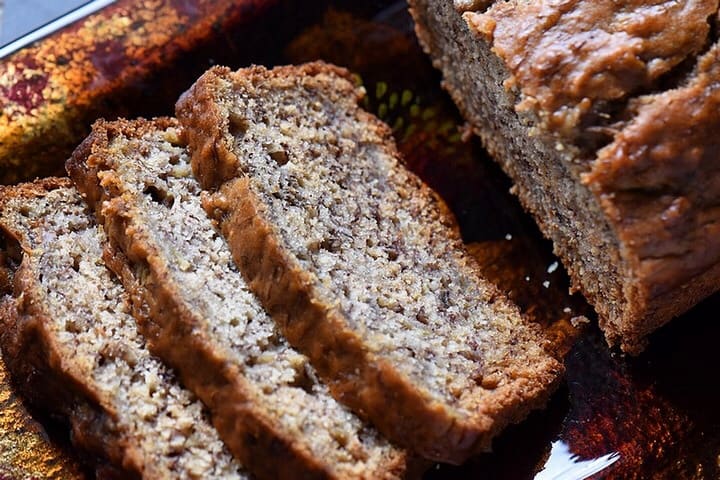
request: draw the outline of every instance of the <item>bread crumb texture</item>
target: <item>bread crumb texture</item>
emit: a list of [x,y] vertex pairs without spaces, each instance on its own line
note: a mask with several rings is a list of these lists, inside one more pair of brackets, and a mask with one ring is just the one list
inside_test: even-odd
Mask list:
[[201,404],[179,384],[173,373],[149,353],[130,313],[128,299],[117,279],[110,274],[102,259],[104,232],[95,223],[80,195],[69,186],[41,192],[38,196],[12,196],[13,188],[4,189],[0,222],[20,243],[23,249],[22,268],[30,276],[29,291],[22,291],[16,300],[17,315],[23,315],[23,295],[29,296],[42,316],[40,328],[60,357],[62,364],[53,366],[83,386],[90,402],[96,401],[105,413],[115,435],[102,440],[122,450],[122,466],[149,478],[247,478],[239,464],[232,459],[209,422]]

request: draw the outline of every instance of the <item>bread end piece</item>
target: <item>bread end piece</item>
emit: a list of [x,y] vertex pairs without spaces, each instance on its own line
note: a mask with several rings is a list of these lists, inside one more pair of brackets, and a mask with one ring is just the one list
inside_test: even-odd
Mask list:
[[[699,244],[716,244],[708,238],[703,218],[712,208],[697,200],[686,217],[669,208],[670,224],[654,229],[653,233],[637,234],[644,219],[656,219],[662,216],[662,204],[680,195],[672,190],[674,177],[670,176],[668,195],[663,195],[663,187],[653,188],[643,184],[642,161],[637,167],[637,195],[616,185],[603,188],[602,182],[589,182],[586,174],[594,168],[602,135],[622,136],[623,122],[608,123],[607,128],[590,129],[578,140],[578,122],[571,109],[556,118],[539,108],[535,98],[524,94],[522,79],[513,74],[500,56],[495,21],[502,17],[497,12],[547,7],[537,2],[496,2],[489,11],[484,5],[463,13],[441,0],[410,0],[410,9],[421,44],[443,76],[443,84],[484,145],[515,184],[514,190],[523,206],[535,219],[544,235],[553,241],[554,250],[570,274],[574,290],[582,292],[598,313],[600,326],[611,346],[618,346],[627,353],[638,354],[644,349],[649,334],[717,290],[720,267],[717,260],[693,247],[685,248],[672,229],[690,229],[691,237],[704,238]],[[522,44],[508,40],[513,35],[511,19],[504,19],[504,46]],[[568,120],[568,130],[551,131],[545,125],[556,120],[561,123]],[[522,19],[529,33],[538,23],[533,15]],[[686,11],[708,8],[709,2],[698,2]],[[698,30],[697,38],[686,37],[695,44],[702,44],[703,33]],[[617,116],[600,111],[597,117],[618,120]],[[627,178],[633,183],[633,167],[626,165]],[[566,67],[582,69],[584,63],[579,61]],[[638,79],[630,75],[617,75],[618,80]],[[631,198],[624,212],[621,197]],[[656,100],[651,97],[637,99],[639,104]],[[578,26],[564,25],[570,35]],[[694,103],[683,99],[675,101],[675,105]],[[544,84],[541,76],[536,86],[542,89]],[[601,62],[605,57],[599,54],[595,60]],[[662,125],[666,120],[660,119],[653,124]],[[592,61],[592,52],[583,52]],[[693,114],[680,114],[685,119]]]

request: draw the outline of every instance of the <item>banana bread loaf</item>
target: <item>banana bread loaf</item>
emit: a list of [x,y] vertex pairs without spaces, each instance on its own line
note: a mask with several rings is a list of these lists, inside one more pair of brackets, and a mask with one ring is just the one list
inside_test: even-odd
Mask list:
[[457,463],[490,445],[490,439],[508,423],[519,421],[532,409],[543,405],[557,381],[561,366],[543,348],[539,334],[494,287],[479,277],[476,263],[466,254],[453,218],[438,196],[401,165],[388,127],[357,106],[363,90],[356,88],[345,70],[322,63],[268,69],[255,67],[232,73],[226,68],[211,68],[180,100],[176,109],[189,139],[194,172],[206,189],[218,189],[207,199],[206,208],[220,223],[240,270],[292,344],[308,355],[337,398],[374,422],[385,435],[431,459]]
[[199,185],[191,175],[190,159],[178,136],[180,130],[173,119],[99,122],[68,164],[69,172],[103,218],[109,235],[130,261],[125,284],[147,301],[153,323],[144,329],[151,338],[151,348],[179,370],[185,382],[210,407],[215,425],[234,453],[260,478],[352,478],[385,479],[402,477],[407,469],[405,452],[393,447],[374,430],[331,397],[304,356],[289,346],[248,288],[234,264],[228,247],[202,208]]
[[544,0],[484,1],[410,0],[418,37],[444,76],[444,85],[489,151],[515,183],[515,190],[525,208],[532,213],[572,277],[574,288],[581,290],[597,310],[608,342],[634,354],[642,350],[647,334],[720,288],[720,145],[716,133],[720,123],[720,58],[716,37],[718,0],[683,2],[652,0],[617,2],[612,0],[551,2]]
[[1,269],[8,280],[0,294],[1,341],[7,363],[17,382],[34,403],[53,413],[67,417],[72,427],[72,441],[98,460],[111,462],[119,471],[118,478],[132,476],[160,479],[249,478],[232,458],[210,423],[202,406],[191,393],[180,386],[173,373],[149,353],[131,315],[127,296],[119,282],[106,268],[101,257],[104,235],[69,180],[50,178],[30,184],[0,188]]

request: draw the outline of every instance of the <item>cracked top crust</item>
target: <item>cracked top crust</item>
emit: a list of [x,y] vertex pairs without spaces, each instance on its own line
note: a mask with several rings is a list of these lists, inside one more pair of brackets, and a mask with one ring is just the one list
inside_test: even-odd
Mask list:
[[517,110],[534,111],[547,128],[567,136],[583,124],[589,114],[605,110],[603,102],[620,101],[641,90],[655,88],[662,77],[703,50],[709,41],[710,20],[718,11],[718,0],[628,0],[620,2],[613,0],[516,0],[507,2],[497,2],[484,13],[469,12],[464,15],[471,28],[492,42],[495,53],[503,59],[511,75],[506,83],[508,87],[517,85],[522,94]]

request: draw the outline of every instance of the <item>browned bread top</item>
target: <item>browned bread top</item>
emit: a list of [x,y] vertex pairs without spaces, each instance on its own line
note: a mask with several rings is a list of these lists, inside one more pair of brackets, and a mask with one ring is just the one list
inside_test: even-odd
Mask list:
[[544,402],[557,380],[561,367],[542,347],[540,337],[500,293],[482,278],[463,247],[454,220],[441,200],[402,165],[387,126],[356,106],[364,91],[355,87],[346,71],[320,62],[295,67],[251,68],[232,73],[227,68],[213,68],[178,103],[177,112],[189,137],[194,170],[205,186],[218,189],[207,202],[207,209],[219,221],[239,268],[292,344],[307,354],[337,397],[374,422],[386,435],[432,459],[459,462],[488,445],[493,435]]
[[181,387],[173,373],[147,351],[144,338],[138,334],[127,296],[119,283],[106,268],[102,259],[104,232],[94,221],[83,200],[67,179],[51,179],[0,189],[0,226],[5,236],[4,252],[10,260],[3,266],[12,273],[12,290],[0,292],[1,343],[10,369],[25,392],[36,404],[53,413],[66,416],[72,425],[74,443],[89,453],[113,464],[127,475],[159,479],[248,478],[237,462],[233,460],[210,423],[202,406],[191,393]]
[[464,15],[470,26],[492,43],[493,51],[504,60],[510,74],[506,85],[521,92],[517,110],[535,112],[544,126],[567,135],[603,120],[597,116],[613,111],[611,102],[621,101],[638,92],[658,87],[662,77],[687,60],[697,56],[708,43],[711,23],[718,10],[718,0],[701,0],[686,2],[659,0],[635,0],[620,2],[613,0],[577,0],[566,2],[512,0],[496,2],[486,11],[468,11]]

